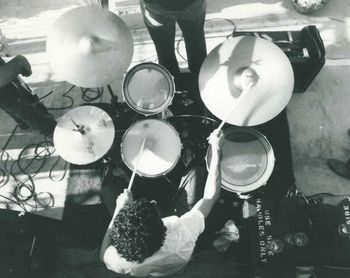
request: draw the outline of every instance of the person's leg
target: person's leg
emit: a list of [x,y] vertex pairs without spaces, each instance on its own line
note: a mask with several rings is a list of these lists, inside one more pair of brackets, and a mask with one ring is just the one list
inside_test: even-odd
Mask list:
[[202,64],[204,60],[207,55],[205,38],[204,31],[204,27],[206,11],[206,0],[197,0],[189,7],[185,10],[181,12],[177,21],[183,33],[188,61],[189,69],[193,74],[198,75]]
[[174,77],[178,76],[180,72],[178,64],[175,53],[175,23],[175,16],[172,12],[166,11],[154,4],[150,5],[145,5],[144,1],[140,1],[141,9],[143,17],[145,24],[154,43],[156,50],[159,64],[165,67]]

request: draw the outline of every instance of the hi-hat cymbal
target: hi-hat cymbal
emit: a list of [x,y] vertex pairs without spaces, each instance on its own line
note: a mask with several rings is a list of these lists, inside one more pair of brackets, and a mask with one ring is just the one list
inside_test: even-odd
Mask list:
[[103,110],[97,107],[87,105],[74,108],[62,116],[58,121],[54,133],[54,145],[59,155],[65,160],[71,163],[79,165],[85,165],[96,161],[104,156],[110,149],[113,143],[115,134],[115,130],[113,122],[110,116]]
[[[199,74],[199,87],[202,100],[208,109],[216,116],[222,120],[227,120],[228,123],[239,126],[251,126],[261,124],[270,120],[282,111],[288,103],[291,97],[294,85],[294,76],[292,67],[289,60],[282,50],[272,43],[264,39],[251,36],[230,37],[211,51],[204,61]],[[245,87],[252,82],[253,86],[240,99],[239,97]],[[229,117],[229,114],[237,102],[237,106]]]
[[47,38],[47,50],[52,68],[53,72],[57,74],[62,79],[80,87],[92,88],[104,86],[109,84],[124,73],[130,64],[133,54],[133,42],[131,34],[125,23],[116,15],[106,10],[100,8],[87,6],[73,9],[65,13],[56,20]]

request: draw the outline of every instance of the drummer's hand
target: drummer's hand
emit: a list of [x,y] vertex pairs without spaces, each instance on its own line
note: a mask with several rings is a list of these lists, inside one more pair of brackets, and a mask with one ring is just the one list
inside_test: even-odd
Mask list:
[[131,204],[133,201],[133,197],[131,191],[127,189],[124,189],[124,192],[120,194],[116,200],[116,210],[118,211],[122,208],[127,204]]
[[208,138],[209,144],[211,144],[212,149],[217,150],[219,150],[222,144],[223,140],[223,132],[221,130],[215,129],[210,135]]

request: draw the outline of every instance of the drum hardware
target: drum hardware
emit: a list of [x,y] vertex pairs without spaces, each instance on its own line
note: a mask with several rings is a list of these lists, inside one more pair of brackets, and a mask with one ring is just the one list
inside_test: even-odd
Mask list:
[[[280,48],[264,39],[251,36],[241,36],[237,37],[230,37],[211,51],[205,59],[202,65],[199,75],[199,83],[200,95],[205,105],[211,113],[223,121],[238,126],[250,126],[262,124],[270,120],[280,113],[288,103],[292,94],[294,83],[294,79],[293,70],[290,62],[287,57]],[[250,89],[249,97],[241,98],[243,88],[251,82],[255,85]],[[235,111],[228,117],[228,112],[233,110],[233,106]]]
[[75,130],[74,128],[71,130],[76,131],[83,135],[85,134],[85,127],[84,125],[80,125],[75,122],[71,117],[70,119],[75,126],[76,128]]
[[87,105],[77,107],[69,111],[60,118],[58,119],[53,138],[55,148],[60,156],[65,160],[71,163],[79,165],[85,165],[96,161],[104,156],[110,149],[114,141],[115,131],[114,125],[111,117],[103,110],[95,106]]
[[288,246],[294,246],[295,244],[294,239],[292,234],[289,233],[285,235],[283,239],[284,239],[285,244]]
[[266,244],[266,249],[274,254],[276,254],[280,253],[284,249],[284,245],[283,241],[282,241],[278,239],[274,239],[272,240]]
[[300,247],[302,247],[306,245],[309,241],[309,239],[306,233],[302,232],[299,232],[293,235],[293,239],[295,246]]
[[345,224],[342,224],[338,225],[338,233],[343,237],[349,237],[350,235],[350,225]]
[[47,40],[47,50],[51,66],[54,73],[58,74],[60,78],[73,84],[81,87],[92,88],[102,87],[111,83],[119,76],[125,72],[130,65],[133,54],[133,42],[131,34],[128,28],[121,18],[109,11],[101,8],[85,6],[72,9],[60,16],[55,22],[49,33]]
[[111,104],[115,106],[117,109],[119,106],[118,96],[115,95],[110,85],[107,85],[107,89],[111,97]]
[[175,92],[175,96],[178,95],[179,97],[179,98],[176,102],[177,105],[180,105],[186,107],[191,105],[195,102],[189,97],[189,92],[186,90],[182,90],[184,91],[177,91]]

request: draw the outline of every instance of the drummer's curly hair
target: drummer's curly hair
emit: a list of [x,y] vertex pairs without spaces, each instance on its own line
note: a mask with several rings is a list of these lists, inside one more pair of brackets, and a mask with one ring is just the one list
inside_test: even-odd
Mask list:
[[118,213],[115,218],[110,234],[112,244],[116,249],[119,255],[120,255],[128,261],[141,263],[160,249],[164,241],[166,232],[166,228],[163,223],[156,204],[144,199],[137,200],[130,204],[125,205]]

